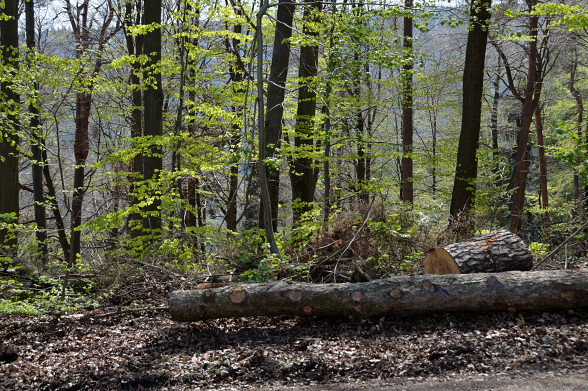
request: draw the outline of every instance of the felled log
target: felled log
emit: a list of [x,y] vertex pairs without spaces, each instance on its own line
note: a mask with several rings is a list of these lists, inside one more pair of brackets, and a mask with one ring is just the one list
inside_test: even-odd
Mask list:
[[465,241],[431,249],[426,253],[424,263],[424,274],[457,274],[501,272],[514,270],[525,271],[531,270],[533,263],[533,256],[523,241],[516,235],[506,230],[500,230]]
[[361,283],[327,284],[293,283],[281,282],[257,284],[246,284],[196,290],[180,290],[172,292],[169,307],[173,319],[177,321],[194,321],[219,318],[286,315],[295,316],[359,317],[419,315],[438,312],[514,310],[541,311],[588,307],[588,270],[564,270],[562,271],[510,272],[490,274],[481,273],[461,275],[454,274],[440,275],[401,276]]

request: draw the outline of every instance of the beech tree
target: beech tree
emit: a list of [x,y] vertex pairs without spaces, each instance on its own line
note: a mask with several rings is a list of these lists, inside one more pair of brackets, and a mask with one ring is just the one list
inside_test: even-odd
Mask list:
[[[82,223],[83,200],[86,191],[85,176],[85,166],[89,151],[89,125],[93,91],[95,87],[96,78],[103,65],[103,53],[108,42],[118,31],[120,26],[113,3],[109,3],[106,11],[102,16],[96,8],[92,12],[89,0],[85,0],[74,7],[70,0],[66,0],[66,10],[74,36],[76,45],[75,55],[77,59],[81,60],[90,54],[92,44],[97,44],[93,67],[88,71],[84,72],[79,81],[79,86],[76,97],[75,123],[76,127],[74,144],[75,164],[72,201],[71,236],[71,247],[69,267],[73,266],[74,258],[81,252],[81,233],[79,229]],[[95,43],[93,35],[93,24],[99,16],[103,17]]]
[[405,12],[407,12],[403,19],[403,34],[404,60],[402,78],[403,85],[402,100],[402,147],[401,170],[401,200],[410,204],[414,203],[413,168],[413,135],[414,131],[413,124],[413,44],[413,18],[411,14],[413,5],[413,0],[405,0]]
[[[275,32],[267,93],[264,141],[263,141],[264,155],[269,158],[279,158],[276,155],[280,148],[282,135],[282,124],[284,109],[283,105],[290,58],[290,44],[289,40],[292,35],[292,27],[295,5],[292,0],[283,0],[278,3],[277,10]],[[272,164],[264,164],[267,177],[272,225],[275,232],[278,228],[277,223],[280,182],[280,175],[279,168]],[[260,208],[260,226],[264,226],[263,208]]]
[[470,26],[467,44],[463,78],[463,103],[461,129],[457,157],[455,177],[451,201],[450,217],[457,220],[463,212],[467,214],[472,205],[475,192],[475,183],[478,167],[476,154],[479,146],[484,70],[490,13],[491,1],[479,0],[472,0],[470,6]]
[[[0,133],[0,176],[3,182],[0,188],[0,256],[11,255],[15,249],[17,242],[16,230],[9,228],[13,224],[18,224],[19,210],[19,179],[18,175],[19,147],[19,133],[20,129],[19,116],[19,111],[20,96],[16,90],[11,77],[4,76],[0,83],[0,89],[1,93],[0,102],[2,113]],[[18,48],[19,43],[18,36],[18,0],[7,0],[3,2],[2,15],[0,23],[1,64],[7,75],[17,75],[19,67]]]
[[148,28],[143,40],[143,51],[148,59],[144,67],[144,82],[146,86],[144,92],[144,109],[143,113],[144,127],[144,136],[149,137],[151,144],[149,151],[143,158],[143,173],[145,181],[150,181],[150,192],[147,196],[149,200],[144,210],[143,227],[147,232],[157,232],[161,227],[161,216],[157,206],[161,204],[157,189],[157,179],[162,169],[162,149],[157,142],[157,137],[162,136],[163,114],[163,97],[161,73],[160,67],[162,44],[161,30],[162,12],[162,5],[161,0],[144,0],[143,17],[143,22]]
[[318,177],[318,167],[315,167],[315,162],[313,157],[315,145],[316,83],[318,60],[318,42],[317,42],[319,15],[322,9],[321,3],[308,1],[304,8],[303,23],[303,33],[310,42],[304,43],[300,49],[300,59],[298,76],[300,80],[296,118],[294,144],[296,151],[290,162],[290,177],[292,188],[293,213],[295,221],[299,221],[302,215],[313,207],[316,184]]

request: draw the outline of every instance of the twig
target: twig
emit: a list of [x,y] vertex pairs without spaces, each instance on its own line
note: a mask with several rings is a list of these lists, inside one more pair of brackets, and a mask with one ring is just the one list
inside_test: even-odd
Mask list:
[[533,267],[534,270],[538,267],[544,263],[554,255],[558,253],[568,242],[580,232],[586,228],[588,227],[588,221],[586,221],[586,222],[567,238],[555,249],[539,262]]
[[[337,260],[334,270],[335,274],[337,271],[339,263],[342,258],[343,254],[348,250],[357,239],[359,235],[362,231],[370,217],[372,211],[372,207],[374,200],[372,200],[369,207],[366,217],[362,223],[362,224],[355,234],[351,240],[342,252]],[[334,277],[334,282],[336,282],[336,274]]]
[[97,315],[92,315],[90,314],[82,316],[81,319],[87,319],[91,318],[94,319],[98,319],[127,313],[131,313],[147,311],[169,311],[169,307],[165,306],[159,307],[139,307],[119,308],[115,311]]

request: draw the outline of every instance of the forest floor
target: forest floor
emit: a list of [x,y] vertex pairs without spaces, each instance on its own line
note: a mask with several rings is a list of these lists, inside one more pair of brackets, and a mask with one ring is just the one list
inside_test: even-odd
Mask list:
[[519,390],[542,389],[533,385],[543,384],[545,390],[588,390],[588,312],[522,313],[454,314],[423,317],[358,320],[336,319],[298,319],[285,317],[236,319],[180,323],[172,321],[167,313],[141,312],[97,318],[98,311],[43,318],[9,315],[0,315],[0,342],[9,343],[20,357],[14,362],[0,364],[0,390],[186,390],[207,389],[230,390],[252,389],[343,390],[365,389],[386,390],[424,390],[433,387],[440,390]]

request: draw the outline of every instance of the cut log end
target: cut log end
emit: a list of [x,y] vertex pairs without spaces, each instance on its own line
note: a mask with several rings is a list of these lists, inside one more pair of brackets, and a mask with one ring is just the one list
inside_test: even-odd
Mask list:
[[453,258],[447,251],[442,248],[434,248],[427,253],[424,264],[424,274],[460,274],[459,268],[457,264]]
[[424,268],[425,274],[454,274],[487,273],[510,271],[526,271],[531,270],[533,263],[533,256],[525,244],[517,235],[505,230],[500,230],[462,242],[432,249],[425,255]]

